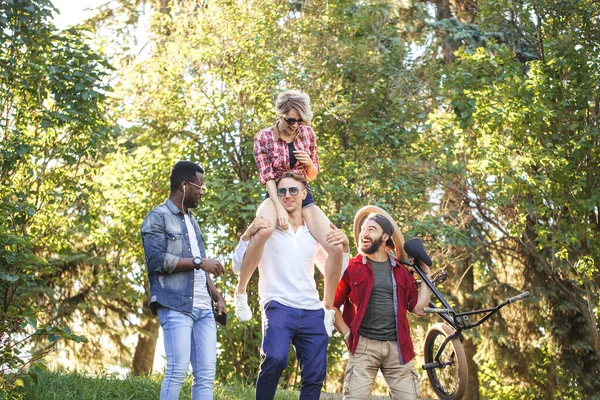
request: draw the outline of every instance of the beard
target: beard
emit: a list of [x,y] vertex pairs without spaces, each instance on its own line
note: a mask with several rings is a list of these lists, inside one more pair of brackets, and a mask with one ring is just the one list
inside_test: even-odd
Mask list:
[[378,251],[379,248],[381,244],[386,242],[382,239],[382,234],[378,239],[373,241],[366,249],[361,249],[361,252],[365,254],[373,254]]
[[190,196],[186,196],[183,201],[184,206],[189,209],[190,208],[196,208],[198,205],[200,199],[195,199]]

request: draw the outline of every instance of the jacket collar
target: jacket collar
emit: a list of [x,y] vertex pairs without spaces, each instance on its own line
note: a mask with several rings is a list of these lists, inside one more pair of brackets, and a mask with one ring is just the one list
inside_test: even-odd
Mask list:
[[[167,198],[165,202],[166,205],[169,210],[174,214],[184,213],[168,198]],[[188,213],[189,215],[189,211],[188,209]]]

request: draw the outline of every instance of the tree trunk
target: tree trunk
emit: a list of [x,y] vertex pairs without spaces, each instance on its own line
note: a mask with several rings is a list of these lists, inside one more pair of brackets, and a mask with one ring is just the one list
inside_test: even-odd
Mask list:
[[468,367],[468,383],[467,390],[464,396],[464,399],[476,400],[480,400],[479,385],[479,381],[478,374],[479,368],[477,364],[474,360],[474,357],[477,351],[477,347],[474,343],[472,338],[469,337],[464,339],[463,345],[466,355]]
[[[546,382],[556,382],[556,365],[553,360],[547,368],[547,377]],[[543,392],[544,400],[555,400],[555,388],[553,384],[550,384],[545,387]]]
[[[451,64],[455,59],[454,53],[459,47],[451,41],[446,39],[447,34],[444,32],[439,32],[440,45],[442,48],[442,52],[445,64]],[[434,0],[433,3],[435,4],[437,13],[436,14],[436,18],[438,21],[450,18],[454,17],[453,16],[450,9],[450,4],[449,0]]]
[[[546,292],[549,299],[552,297],[551,292],[552,292],[551,288],[546,289],[546,287],[548,278],[543,279],[539,279],[539,271],[544,269],[538,267],[538,262],[532,254],[524,253],[526,259],[524,275],[525,274],[527,283],[531,282],[531,285],[539,285],[542,293]],[[552,399],[556,398],[556,391],[557,393],[555,374],[555,364],[553,360],[548,367],[548,374],[543,383],[539,385],[544,397],[544,399]],[[525,235],[524,242],[531,239],[532,243],[537,243],[537,235],[534,228],[537,222],[534,215],[530,215],[528,214],[526,218]],[[550,311],[551,318],[556,318],[557,316],[554,311]],[[550,333],[551,341],[553,335]]]
[[[466,355],[468,367],[468,384],[464,399],[476,400],[480,400],[479,387],[478,371],[479,369],[477,364],[474,360],[474,357],[477,351],[477,347],[472,338],[466,336],[463,345]],[[467,258],[464,263],[463,273],[465,273],[461,286],[461,290],[459,294],[461,298],[461,302],[463,310],[471,310],[479,308],[479,305],[473,299],[468,296],[463,295],[474,291],[474,279],[473,268],[471,264],[471,259]]]
[[478,6],[476,0],[451,0],[454,10],[455,15],[458,20],[464,23],[472,23],[476,17]]
[[[480,305],[471,298],[470,294],[474,292],[475,288],[473,265],[473,261],[469,254],[471,249],[455,246],[450,248],[450,259],[457,260],[451,268],[452,273],[458,284],[458,288],[457,293],[458,303],[457,307],[459,311],[477,309]],[[468,199],[464,198],[462,193],[466,193],[466,185],[461,176],[454,176],[452,179],[452,185],[446,189],[444,197],[445,201],[445,209],[444,213],[450,217],[454,224],[468,236],[473,231],[472,227],[475,222],[469,208]],[[465,339],[463,343],[468,365],[468,382],[467,391],[464,398],[471,400],[479,400],[480,397],[479,392],[478,365],[474,362],[474,357],[477,351],[477,347],[466,331]]]
[[152,314],[149,308],[144,306],[144,309],[141,321],[143,325],[140,330],[138,342],[135,351],[132,363],[132,367],[134,375],[149,375],[152,371],[157,340],[160,326],[158,318]]

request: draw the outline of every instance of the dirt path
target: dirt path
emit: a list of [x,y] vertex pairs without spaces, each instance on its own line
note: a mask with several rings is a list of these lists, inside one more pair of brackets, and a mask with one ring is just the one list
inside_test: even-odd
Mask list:
[[[343,399],[343,395],[339,393],[322,393],[320,397],[320,400],[341,400]],[[371,400],[389,400],[390,398],[391,397],[385,396],[371,396]]]
[[[343,399],[343,395],[339,393],[322,393],[320,397],[320,400],[341,400]],[[390,400],[390,396],[371,396],[371,400]],[[435,399],[430,399],[424,398],[421,400],[433,400]]]

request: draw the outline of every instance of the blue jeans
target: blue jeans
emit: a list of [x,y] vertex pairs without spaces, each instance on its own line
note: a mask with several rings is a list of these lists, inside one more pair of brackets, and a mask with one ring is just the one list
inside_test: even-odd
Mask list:
[[178,311],[164,307],[159,307],[157,311],[164,337],[164,344],[167,362],[165,376],[162,382],[160,400],[177,400],[191,361],[193,373],[192,399],[197,400],[213,399],[213,387],[216,371],[216,325],[214,318],[213,311],[196,308],[192,308],[192,317]]
[[262,360],[256,386],[256,400],[270,400],[274,398],[280,376],[288,363],[288,355],[290,344],[294,345],[301,371],[302,383],[299,400],[319,400],[321,389],[326,376],[327,364],[327,352],[328,338],[324,325],[324,310],[303,310],[285,306],[275,301],[271,301],[265,307],[263,315],[263,337],[261,349]]

